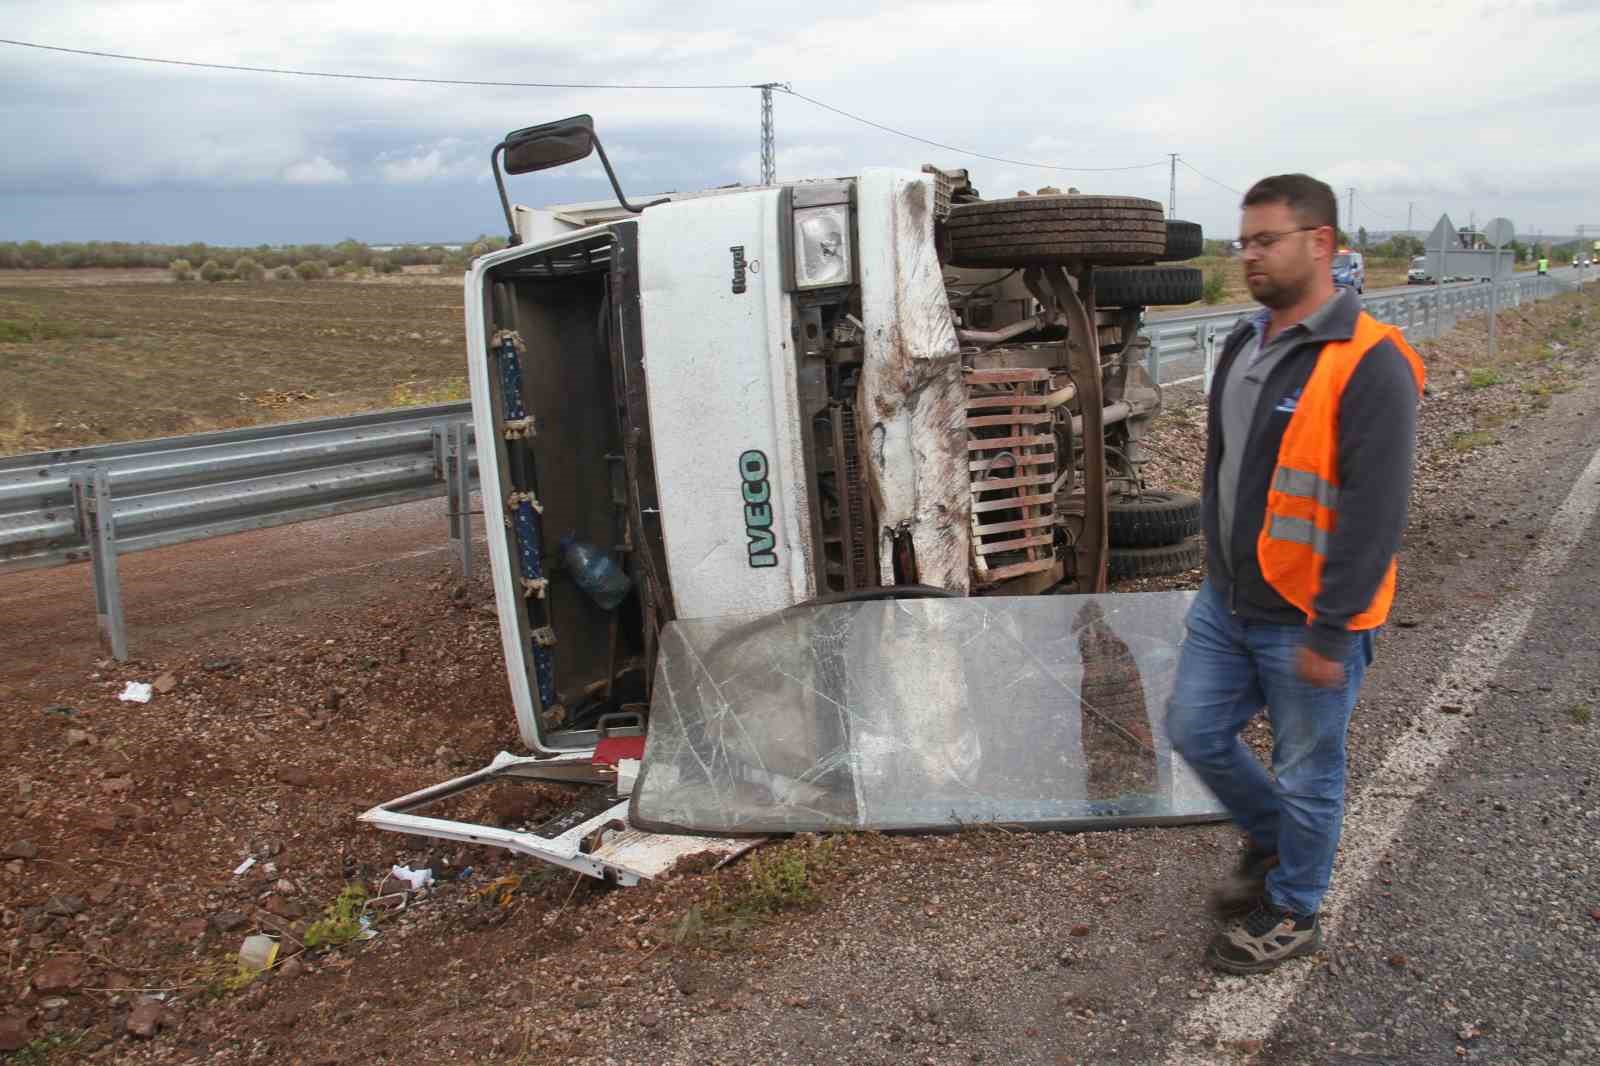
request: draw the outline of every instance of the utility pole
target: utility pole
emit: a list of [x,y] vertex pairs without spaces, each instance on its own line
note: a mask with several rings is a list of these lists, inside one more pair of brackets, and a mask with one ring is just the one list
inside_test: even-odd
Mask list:
[[1169,153],[1170,161],[1169,194],[1169,218],[1175,218],[1176,164],[1180,155],[1176,153]]
[[1348,187],[1348,200],[1349,206],[1347,212],[1347,232],[1353,241],[1356,230],[1354,219],[1354,187]]
[[1407,227],[1406,231],[1408,238],[1411,234],[1412,228],[1412,218],[1414,207],[1414,202],[1408,202],[1408,210]]
[[761,184],[766,185],[776,185],[775,140],[773,113],[772,93],[775,88],[788,88],[788,83],[760,83],[752,87],[761,89]]

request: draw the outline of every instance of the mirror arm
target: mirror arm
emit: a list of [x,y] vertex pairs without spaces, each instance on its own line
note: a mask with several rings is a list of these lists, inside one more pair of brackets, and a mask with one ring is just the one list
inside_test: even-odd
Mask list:
[[619,202],[625,209],[632,213],[642,213],[645,208],[659,204],[669,202],[670,198],[662,198],[640,206],[636,206],[628,201],[623,192],[611,166],[598,136],[593,136],[593,143],[608,178]]
[[503,140],[491,151],[491,165],[502,205],[509,231],[508,246],[514,246],[521,243],[520,238],[515,228],[514,220],[502,173],[499,166],[499,157],[507,146]]

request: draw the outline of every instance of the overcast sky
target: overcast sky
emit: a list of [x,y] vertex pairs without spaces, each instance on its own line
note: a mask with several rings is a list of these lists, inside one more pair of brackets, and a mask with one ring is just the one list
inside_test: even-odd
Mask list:
[[[1026,168],[921,145],[779,94],[775,105],[779,178],[837,176],[871,165],[966,165],[986,197],[1049,185],[1168,199],[1168,152],[1222,184],[1241,190],[1260,175],[1302,169],[1335,185],[1343,211],[1356,187],[1355,224],[1377,229],[1429,226],[1445,210],[1460,224],[1504,214],[1522,234],[1600,230],[1600,1],[1502,0],[1492,3],[1097,2],[768,4],[615,2],[245,2],[175,3],[0,0],[0,37],[49,45],[215,63],[413,77],[557,82],[792,83],[795,90],[882,124],[986,155],[1074,167],[1157,166],[1106,173]],[[759,95],[753,89],[646,91],[463,87],[321,79],[166,66],[0,46],[0,104],[7,148],[0,156],[0,239],[254,243],[451,241],[504,229],[486,160],[505,130],[588,111],[630,195],[759,180]],[[1179,165],[1176,213],[1224,237],[1236,228],[1238,195]],[[594,161],[581,167],[510,179],[514,200],[537,205],[610,195]]]

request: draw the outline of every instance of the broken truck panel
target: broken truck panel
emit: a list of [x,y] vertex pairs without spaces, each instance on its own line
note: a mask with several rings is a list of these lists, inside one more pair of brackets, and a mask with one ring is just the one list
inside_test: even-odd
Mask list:
[[664,875],[686,858],[701,864],[709,857],[713,866],[729,860],[760,843],[760,838],[724,839],[645,832],[628,826],[627,800],[597,794],[591,801],[534,829],[521,831],[416,814],[420,809],[489,782],[505,778],[598,783],[613,780],[587,753],[547,757],[518,757],[503,751],[485,768],[371,808],[359,820],[384,830],[507,849],[578,873],[628,886]]
[[907,599],[803,606],[763,617],[674,622],[665,632],[643,768],[633,793],[630,824],[651,830],[724,834],[857,830],[933,830],[987,823],[1088,829],[1223,820],[1226,812],[1173,751],[1162,726],[1191,592],[1090,596]]
[[922,583],[964,593],[970,590],[972,494],[967,473],[966,397],[959,346],[934,240],[934,191],[927,175],[869,168],[859,180],[861,298],[865,335],[857,419],[865,432],[870,486],[880,532],[910,535],[916,571],[895,577],[890,539],[878,544],[882,584]]

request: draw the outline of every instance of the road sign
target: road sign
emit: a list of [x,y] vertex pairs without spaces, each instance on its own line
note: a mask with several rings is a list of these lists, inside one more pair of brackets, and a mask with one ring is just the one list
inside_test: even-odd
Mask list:
[[1506,218],[1498,217],[1487,223],[1483,230],[1483,236],[1492,247],[1499,249],[1514,240],[1514,228],[1512,222]]

